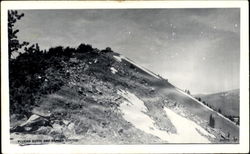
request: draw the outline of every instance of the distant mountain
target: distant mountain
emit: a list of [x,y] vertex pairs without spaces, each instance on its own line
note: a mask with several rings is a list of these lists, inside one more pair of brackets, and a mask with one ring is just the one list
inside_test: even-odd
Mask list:
[[214,108],[218,110],[220,109],[222,114],[224,114],[230,116],[239,116],[239,108],[240,104],[239,91],[240,93],[239,89],[234,89],[236,90],[232,90],[224,92],[217,93],[204,95],[205,94],[196,95],[196,97],[200,97],[202,101],[204,101],[209,105]]
[[[162,143],[205,143],[238,142],[239,134],[239,127],[222,115],[211,109],[180,89],[171,84],[168,80],[161,77],[148,70],[126,57],[118,53],[114,52],[109,48],[103,50],[93,49],[92,46],[82,44],[77,49],[57,47],[51,49],[46,53],[38,52],[39,56],[34,53],[20,55],[10,66],[10,106],[11,110],[10,119],[10,125],[11,139],[12,143],[27,144],[42,144],[38,142],[44,139],[66,143],[79,144],[139,144]],[[17,141],[27,138],[39,141],[35,143],[21,143]]]

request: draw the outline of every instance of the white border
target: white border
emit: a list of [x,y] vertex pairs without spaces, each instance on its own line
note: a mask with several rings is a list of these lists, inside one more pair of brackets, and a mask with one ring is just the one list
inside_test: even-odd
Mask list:
[[[201,2],[197,1],[122,1],[86,1],[82,2],[76,1],[59,1],[25,1],[9,2],[5,1],[1,3],[1,80],[1,111],[2,133],[1,131],[2,139],[2,152],[5,153],[181,153],[207,153],[216,152],[223,153],[221,152],[234,153],[245,153],[249,152],[249,75],[249,43],[248,45],[249,37],[249,29],[248,12],[249,10],[247,1],[205,1]],[[8,93],[9,92],[8,85],[8,57],[6,52],[8,48],[7,35],[7,10],[10,9],[83,9],[85,8],[91,9],[118,8],[241,8],[241,42],[240,46],[241,50],[240,63],[240,115],[241,119],[240,130],[240,144],[178,144],[156,145],[34,145],[21,147],[17,145],[11,145],[9,142],[9,109],[8,104],[9,100]]]

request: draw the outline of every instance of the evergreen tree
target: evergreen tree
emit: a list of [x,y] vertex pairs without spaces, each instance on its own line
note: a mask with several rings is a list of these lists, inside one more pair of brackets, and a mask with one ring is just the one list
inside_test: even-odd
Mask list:
[[18,53],[18,50],[22,48],[24,46],[26,46],[30,43],[23,41],[25,42],[20,42],[17,38],[16,34],[20,31],[19,30],[14,28],[14,24],[24,16],[23,12],[22,14],[17,14],[19,13],[15,10],[14,12],[14,10],[10,10],[9,12],[8,10],[8,47],[9,55],[9,59],[11,59],[11,56],[15,56],[13,55],[15,52]]
[[211,115],[213,114],[210,114],[209,121],[209,126],[213,128],[214,128],[215,124],[215,120],[213,116]]

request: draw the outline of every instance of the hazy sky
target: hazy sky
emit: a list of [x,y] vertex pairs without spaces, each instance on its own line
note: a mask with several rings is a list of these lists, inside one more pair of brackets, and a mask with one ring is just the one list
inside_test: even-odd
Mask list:
[[21,40],[25,40],[34,43],[38,43],[42,49],[47,49],[50,47],[58,45],[76,47],[81,43],[87,43],[96,48],[103,49],[110,46],[114,51],[122,54],[132,59],[141,65],[166,78],[173,84],[182,89],[188,89],[193,93],[210,93],[239,88],[240,35],[240,9],[234,8],[228,9],[145,9],[103,10],[21,10],[25,15],[16,25],[20,30],[18,36]]

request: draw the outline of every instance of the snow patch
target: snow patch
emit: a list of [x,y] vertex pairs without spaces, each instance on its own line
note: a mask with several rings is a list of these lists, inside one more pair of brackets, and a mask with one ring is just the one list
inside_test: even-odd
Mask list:
[[169,109],[166,108],[164,109],[170,119],[176,128],[177,130],[177,134],[172,134],[165,131],[159,130],[155,125],[155,121],[151,119],[148,115],[145,114],[148,110],[143,101],[141,100],[135,95],[127,91],[122,90],[118,90],[118,94],[126,99],[121,105],[120,103],[120,109],[123,114],[123,118],[127,121],[133,124],[136,128],[141,130],[147,133],[158,137],[164,141],[170,142],[173,143],[208,143],[210,142],[206,137],[201,135],[200,133],[211,136],[211,135],[202,128],[195,123],[187,119],[180,116]]
[[167,115],[170,120],[174,125],[176,127],[177,133],[174,137],[173,135],[173,140],[177,142],[190,143],[209,143],[209,140],[205,137],[203,136],[208,136],[214,138],[215,138],[215,136],[209,133],[204,129],[200,126],[194,122],[188,119],[181,116],[169,109],[165,107],[164,109]]
[[115,74],[119,71],[114,68],[115,67],[110,67],[111,72],[114,74]]
[[131,60],[121,55],[119,56],[112,56],[119,62],[123,61],[121,60],[123,59],[131,63],[144,71],[152,76],[154,76],[156,78],[160,79],[160,77],[150,71],[143,67],[137,64]]
[[116,55],[112,56],[119,62],[122,62],[123,56],[114,56]]
[[135,63],[129,59],[127,58],[125,58],[125,60],[131,63],[144,71],[152,76],[153,76],[158,79],[160,79],[158,76],[145,68]]

